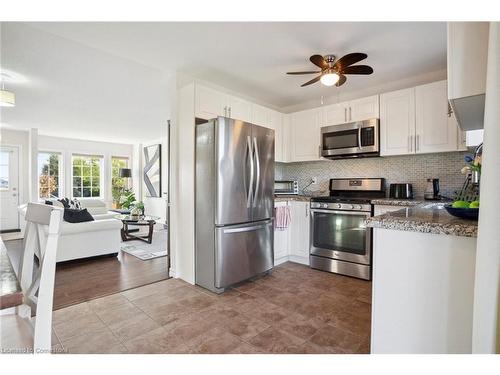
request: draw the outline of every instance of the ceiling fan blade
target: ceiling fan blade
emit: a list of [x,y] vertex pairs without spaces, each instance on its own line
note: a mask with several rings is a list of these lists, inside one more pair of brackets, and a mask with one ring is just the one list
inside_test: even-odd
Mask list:
[[311,62],[322,69],[328,68],[329,67],[328,64],[323,57],[323,56],[315,54],[317,55],[311,55],[310,60]]
[[338,60],[335,63],[333,67],[339,69],[337,70],[342,70],[346,67],[348,66],[356,63],[367,58],[367,54],[361,53],[351,53],[342,57]]
[[339,79],[337,83],[335,85],[336,87],[340,87],[342,85],[346,82],[347,78],[345,75],[341,74],[339,74]]
[[318,76],[311,80],[301,85],[301,87],[303,87],[314,83],[319,81],[321,77],[321,75]]
[[294,75],[311,74],[317,73],[315,74],[318,74],[322,72],[320,71],[304,71],[300,72],[288,72],[285,74]]
[[352,65],[354,66],[349,66],[342,69],[341,72],[344,74],[355,74],[368,75],[373,73],[373,69],[369,66],[365,65]]

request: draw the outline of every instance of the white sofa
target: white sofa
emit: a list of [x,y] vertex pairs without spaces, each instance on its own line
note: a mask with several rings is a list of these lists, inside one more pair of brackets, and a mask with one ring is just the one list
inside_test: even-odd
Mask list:
[[[103,201],[92,199],[79,201],[83,208],[87,208],[88,212],[93,216],[94,221],[74,223],[62,221],[56,261],[60,262],[77,259],[106,255],[117,254],[120,250],[121,239],[120,230],[123,227],[121,221],[114,218],[117,214],[108,212],[106,205]],[[26,212],[26,204],[20,207],[20,213],[24,216]],[[53,202],[58,205],[59,203]]]

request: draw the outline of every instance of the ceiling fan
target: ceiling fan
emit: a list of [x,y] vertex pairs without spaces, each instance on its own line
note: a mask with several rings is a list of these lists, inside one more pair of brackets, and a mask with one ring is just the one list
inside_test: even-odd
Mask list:
[[345,83],[347,79],[346,74],[368,75],[373,73],[373,69],[367,65],[352,65],[367,58],[367,54],[361,53],[350,53],[338,59],[333,55],[325,55],[324,57],[320,55],[313,55],[310,57],[310,61],[321,69],[320,71],[287,72],[287,74],[293,75],[312,74],[320,74],[316,77],[300,86],[303,87],[320,81],[323,85],[330,86],[336,85],[335,86],[339,87]]

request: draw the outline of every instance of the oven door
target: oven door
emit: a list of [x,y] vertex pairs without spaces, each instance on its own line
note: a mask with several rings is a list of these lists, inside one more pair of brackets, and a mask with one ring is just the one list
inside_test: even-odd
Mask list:
[[311,214],[310,247],[310,254],[335,259],[369,265],[371,261],[371,249],[372,233],[371,228],[365,227],[364,220],[372,215],[368,212],[320,210],[312,209]]

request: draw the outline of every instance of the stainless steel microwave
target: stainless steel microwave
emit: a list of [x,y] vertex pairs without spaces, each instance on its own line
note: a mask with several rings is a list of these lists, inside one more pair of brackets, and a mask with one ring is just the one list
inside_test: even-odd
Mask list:
[[368,120],[337,125],[321,127],[321,154],[324,158],[333,159],[359,157],[376,156],[380,156],[379,137],[379,119],[370,119]]
[[280,180],[274,182],[274,193],[277,195],[297,195],[298,193],[298,182],[295,180]]

